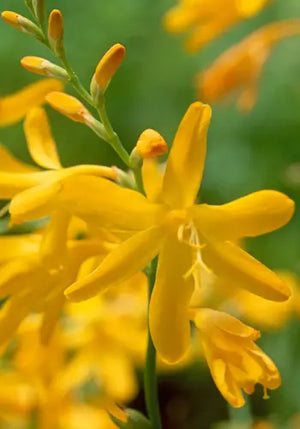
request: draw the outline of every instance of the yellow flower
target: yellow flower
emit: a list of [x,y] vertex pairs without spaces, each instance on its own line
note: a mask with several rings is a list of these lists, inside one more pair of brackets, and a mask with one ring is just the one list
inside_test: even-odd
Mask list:
[[[0,199],[13,198],[10,205],[11,223],[15,224],[25,222],[31,211],[41,218],[48,214],[52,214],[52,219],[47,229],[42,245],[43,249],[44,261],[50,268],[57,268],[60,263],[60,259],[65,251],[66,245],[65,236],[71,217],[67,211],[53,205],[53,201],[60,189],[62,183],[68,176],[86,174],[98,175],[112,179],[116,176],[114,169],[105,166],[87,165],[78,165],[73,167],[63,168],[60,161],[45,111],[39,107],[35,107],[28,112],[25,119],[24,128],[28,149],[33,159],[39,166],[49,171],[38,170],[17,161],[2,146],[0,150],[3,158],[0,164]],[[47,206],[46,212],[38,209],[42,204]],[[27,217],[23,215],[27,212]]]
[[59,80],[53,79],[45,79],[27,86],[15,94],[0,98],[0,127],[3,127],[11,125],[19,121],[25,117],[26,113],[34,107],[45,102],[45,96],[49,93],[55,91],[63,91],[63,84]]
[[[102,384],[96,385],[89,395],[84,391],[85,384],[92,381],[87,373],[84,378],[81,367],[75,368],[70,352],[75,353],[70,349],[65,336],[61,330],[57,329],[47,345],[41,344],[39,336],[39,321],[37,317],[32,317],[27,320],[20,330],[17,336],[16,346],[11,364],[19,378],[27,383],[34,395],[34,410],[39,429],[76,429],[87,425],[93,428],[106,429],[116,429],[115,425],[111,421],[108,415],[107,410],[121,419],[125,419],[124,413],[114,404],[111,398],[106,395]],[[32,416],[27,414],[24,418],[24,427],[30,425]]]
[[200,337],[211,374],[219,390],[226,400],[234,407],[241,407],[246,403],[241,390],[248,394],[252,394],[257,383],[263,384],[264,389],[264,396],[267,397],[267,389],[275,389],[279,387],[281,383],[280,375],[275,365],[272,361],[254,342],[261,336],[259,332],[241,322],[228,314],[204,308],[195,312],[194,321],[200,333]]
[[178,33],[187,31],[191,32],[186,43],[186,47],[189,51],[193,52],[201,48],[242,20],[249,18],[257,14],[265,7],[269,0],[227,0],[225,8],[223,0],[179,0],[179,4],[168,12],[165,17],[164,21],[166,29],[172,33]]
[[7,254],[0,258],[0,298],[7,298],[0,311],[0,345],[5,346],[15,333],[22,321],[32,312],[38,312],[43,314],[40,331],[41,341],[45,344],[49,339],[64,307],[66,300],[64,296],[64,290],[77,279],[77,275],[83,262],[92,256],[96,255],[100,257],[107,253],[111,249],[110,244],[90,238],[82,240],[67,240],[67,237],[59,238],[58,244],[62,240],[66,240],[66,250],[63,260],[60,252],[59,269],[48,269],[45,263],[45,255],[41,254],[45,237],[49,239],[49,235],[30,234],[21,236],[0,238],[0,246],[6,246]]
[[239,108],[243,111],[247,111],[251,110],[255,103],[257,98],[258,86],[263,67],[271,52],[275,45],[285,38],[300,34],[300,19],[291,19],[289,20],[281,21],[266,25],[245,38],[240,42],[226,51],[217,58],[212,65],[202,72],[196,78],[196,82],[199,98],[207,100],[209,102],[216,102],[220,101],[233,91],[238,90],[239,94],[237,102]]
[[[93,272],[70,287],[66,293],[71,300],[80,301],[95,295],[108,286],[120,283],[140,271],[159,253],[159,259],[156,280],[150,304],[150,329],[157,350],[166,361],[174,362],[182,358],[189,346],[190,332],[188,312],[189,304],[195,285],[201,285],[201,271],[211,269],[217,276],[233,281],[242,287],[271,300],[284,301],[290,296],[289,287],[270,270],[233,243],[239,238],[257,236],[279,228],[288,222],[294,212],[294,203],[284,194],[270,190],[256,192],[233,202],[219,206],[195,203],[203,172],[206,149],[206,136],[211,114],[210,107],[197,101],[189,107],[178,129],[167,163],[164,175],[160,176],[158,171],[154,172],[156,178],[144,176],[144,186],[149,199],[134,191],[122,188],[111,182],[95,177],[79,177],[65,180],[60,195],[60,204],[64,205],[74,214],[94,224],[130,232],[131,236],[112,251]],[[155,186],[151,188],[152,178]]]

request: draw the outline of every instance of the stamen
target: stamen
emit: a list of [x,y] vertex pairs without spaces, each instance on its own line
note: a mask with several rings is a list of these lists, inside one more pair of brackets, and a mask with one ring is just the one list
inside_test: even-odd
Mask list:
[[265,400],[270,398],[269,394],[268,396],[268,391],[266,387],[267,386],[263,386],[264,391],[263,398],[264,400],[265,398]]
[[184,243],[191,247],[195,252],[195,259],[190,269],[184,274],[183,278],[186,279],[193,275],[196,288],[200,288],[201,284],[201,276],[203,268],[207,273],[211,273],[211,271],[204,262],[202,258],[201,251],[206,245],[206,243],[201,244],[200,241],[197,230],[192,222],[188,222],[190,223],[181,225],[178,229],[177,236],[179,241]]

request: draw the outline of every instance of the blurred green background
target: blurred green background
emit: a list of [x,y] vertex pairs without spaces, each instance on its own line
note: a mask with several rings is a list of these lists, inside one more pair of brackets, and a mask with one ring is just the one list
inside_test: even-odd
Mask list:
[[[120,42],[127,47],[126,59],[107,92],[108,109],[112,123],[128,149],[133,148],[140,133],[150,127],[159,131],[170,144],[180,120],[188,105],[195,99],[193,76],[212,61],[221,52],[261,25],[275,20],[300,16],[300,0],[276,0],[256,17],[239,25],[195,55],[188,55],[182,48],[182,37],[168,35],[162,27],[161,20],[166,10],[174,4],[174,0],[46,0],[48,9],[59,8],[64,14],[66,45],[69,59],[87,87],[98,60],[113,43]],[[250,114],[240,115],[233,104],[213,105],[213,119],[209,134],[208,154],[202,192],[204,202],[219,204],[263,188],[272,188],[283,191],[300,204],[300,190],[285,181],[286,171],[290,164],[300,161],[300,37],[284,41],[276,48],[266,65],[261,79],[258,103]],[[161,397],[165,412],[166,428],[206,429],[228,416],[226,405],[217,392],[206,370],[198,366],[192,371],[174,376],[163,377],[161,381]],[[280,333],[265,334],[260,343],[278,365],[283,377],[283,385],[278,391],[272,392],[270,401],[261,401],[261,389],[250,399],[255,416],[270,416],[281,423],[279,427],[288,427],[285,422],[294,414],[300,411],[300,325],[298,320],[293,320]],[[72,122],[47,108],[63,164],[67,166],[80,163],[120,164],[109,146],[99,140],[83,125]],[[39,78],[22,69],[18,60],[25,55],[38,55],[54,60],[46,49],[29,38],[1,22],[0,30],[0,95],[8,94]],[[297,211],[292,222],[281,230],[246,243],[251,252],[271,268],[291,270],[300,275],[300,215]],[[0,130],[0,141],[25,160],[30,160],[26,147],[21,123],[12,127]],[[13,10],[29,16],[22,0],[1,0],[1,10]],[[244,420],[245,410],[233,412],[233,419]],[[174,421],[170,411],[175,409],[179,412]],[[137,398],[137,404],[143,407],[142,398]]]

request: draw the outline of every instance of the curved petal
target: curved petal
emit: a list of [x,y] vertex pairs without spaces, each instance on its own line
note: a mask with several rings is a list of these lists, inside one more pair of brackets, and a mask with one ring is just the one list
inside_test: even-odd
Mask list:
[[14,224],[22,223],[27,221],[44,217],[51,213],[55,207],[58,195],[61,188],[61,184],[56,182],[52,183],[51,183],[33,187],[20,193],[11,201],[9,210],[11,217],[11,222]]
[[58,269],[62,266],[66,256],[67,250],[67,238],[68,228],[71,216],[65,209],[57,209],[52,213],[50,222],[43,233],[40,250],[40,254],[42,262],[47,268],[52,269]]
[[252,237],[267,233],[277,229],[289,222],[294,212],[294,202],[284,194],[273,190],[263,190],[248,195],[223,205],[217,206],[203,204],[194,206],[190,209],[190,213],[197,228],[207,236],[212,236],[218,240],[236,240],[243,237]]
[[21,161],[14,157],[14,156],[7,148],[2,145],[0,145],[0,170],[1,172],[22,173],[31,173],[37,171],[37,168]]
[[63,84],[58,79],[44,79],[27,86],[21,90],[12,95],[0,98],[0,127],[8,126],[22,119],[30,109],[45,102],[45,97],[49,92],[56,91],[63,91]]
[[156,348],[161,357],[172,364],[182,358],[187,351],[190,341],[190,328],[188,310],[189,302],[193,292],[194,286],[194,282],[192,277],[184,278],[184,276],[189,270],[193,262],[192,258],[191,249],[185,244],[179,242],[176,237],[168,236],[160,252],[156,280],[151,299],[149,316],[150,330],[153,341]]
[[66,296],[73,301],[79,301],[87,299],[97,294],[106,287],[125,281],[135,274],[140,271],[156,256],[159,251],[163,235],[163,227],[157,226],[141,232],[137,233],[120,245],[107,256],[100,265],[91,274],[86,277],[81,279],[76,282],[66,290]]
[[110,227],[116,229],[132,230],[135,231],[146,229],[160,221],[164,213],[164,208],[160,205],[153,204],[149,203],[145,197],[139,193],[135,191],[123,188],[114,183],[99,177],[94,177],[78,176],[64,181],[62,191],[60,195],[61,204],[68,208],[71,213],[89,222],[95,222],[103,227]]
[[184,208],[192,205],[196,198],[202,178],[206,153],[206,143],[208,127],[210,122],[211,114],[211,107],[199,102],[195,102],[189,107],[180,124],[177,132],[168,158],[163,185],[163,200],[173,208]]
[[248,290],[253,293],[267,299],[275,301],[284,301],[288,299],[291,294],[290,288],[273,272],[253,257],[231,242],[208,244],[202,251],[203,260],[214,272],[218,276],[232,284]]
[[162,190],[163,176],[162,172],[158,171],[160,166],[156,158],[149,158],[143,160],[142,170],[143,184],[148,200],[152,202],[158,202]]
[[39,107],[35,107],[27,113],[24,124],[24,129],[28,147],[31,156],[36,163],[40,166],[49,169],[59,169],[61,166],[55,143],[52,136],[49,124],[45,110]]

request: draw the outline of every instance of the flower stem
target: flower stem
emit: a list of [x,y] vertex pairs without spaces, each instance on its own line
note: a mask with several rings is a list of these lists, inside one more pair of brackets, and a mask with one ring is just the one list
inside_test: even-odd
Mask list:
[[[162,429],[158,398],[157,378],[156,371],[156,351],[150,334],[149,323],[148,325],[148,342],[147,349],[146,364],[144,372],[144,387],[146,407],[148,415],[148,417],[151,422],[153,429]],[[150,300],[155,281],[156,269],[157,261],[154,259],[150,265],[148,280],[148,308],[149,306]]]
[[115,151],[126,165],[127,166],[129,166],[129,155],[128,153],[122,144],[117,134],[114,130],[110,122],[106,109],[104,95],[100,101],[99,99],[99,102],[97,106],[98,113],[102,123],[106,131],[108,137],[107,142],[112,146]]

